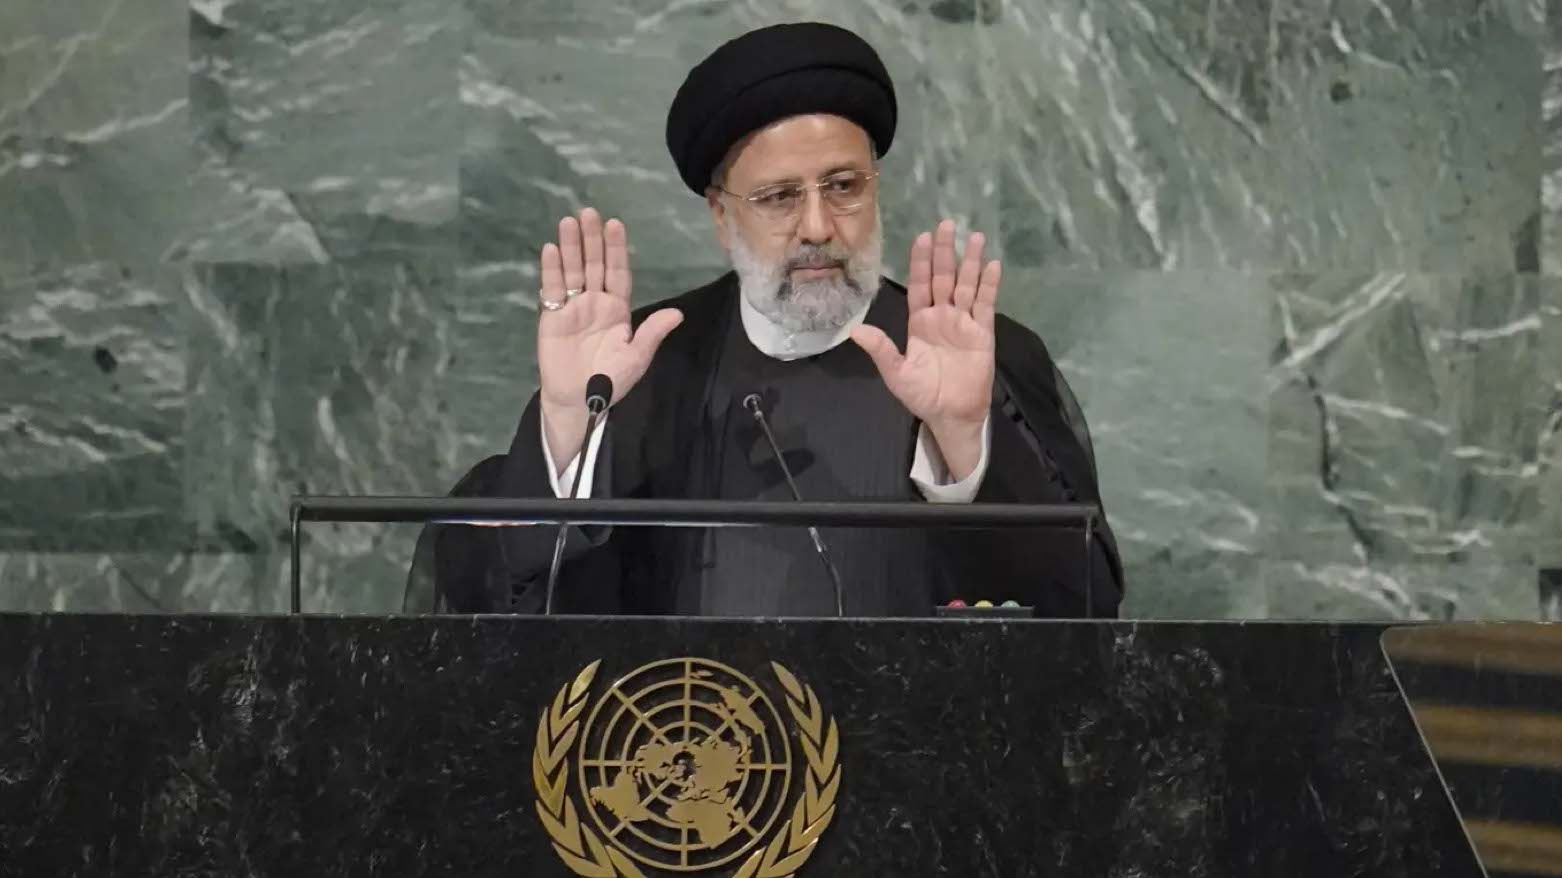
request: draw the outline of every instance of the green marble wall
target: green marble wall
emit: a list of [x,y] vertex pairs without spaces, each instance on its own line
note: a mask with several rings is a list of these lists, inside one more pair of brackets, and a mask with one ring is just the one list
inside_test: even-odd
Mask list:
[[[0,6],[0,608],[279,611],[287,571],[286,502],[291,492],[441,492],[475,459],[503,449],[533,385],[534,255],[561,213],[589,203],[628,221],[644,301],[698,284],[722,267],[701,202],[682,191],[661,143],[663,112],[684,72],[713,45],[753,26],[803,17],[854,27],[879,47],[901,90],[903,125],[885,165],[887,244],[893,254],[944,214],[993,234],[1007,270],[1003,307],[1044,335],[1080,394],[1095,434],[1109,510],[1130,564],[1129,614],[1148,617],[1533,618],[1540,614],[1536,569],[1562,563],[1562,114],[1562,8],[1523,0],[1340,0],[1326,4],[1251,0],[908,0],[904,3],[390,0],[369,5],[268,0],[9,0]],[[349,613],[395,608],[414,528],[312,527],[305,549],[309,607]]]

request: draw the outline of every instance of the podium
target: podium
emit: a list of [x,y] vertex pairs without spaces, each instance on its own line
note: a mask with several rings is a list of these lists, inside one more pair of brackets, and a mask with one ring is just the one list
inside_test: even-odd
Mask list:
[[1382,625],[891,620],[702,620],[669,618],[4,616],[0,629],[0,875],[569,875],[1028,876],[1480,876],[1482,871],[1381,649]]

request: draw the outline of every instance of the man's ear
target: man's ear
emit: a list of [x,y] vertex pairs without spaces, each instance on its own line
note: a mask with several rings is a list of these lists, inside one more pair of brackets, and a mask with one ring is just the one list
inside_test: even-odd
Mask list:
[[726,204],[720,199],[721,192],[713,186],[707,188],[706,193],[707,203],[710,210],[718,242],[723,250],[729,250],[727,225],[725,221]]

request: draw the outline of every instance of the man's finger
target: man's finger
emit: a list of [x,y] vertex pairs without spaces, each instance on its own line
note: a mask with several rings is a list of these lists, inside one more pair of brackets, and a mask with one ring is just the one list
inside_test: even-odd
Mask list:
[[583,289],[584,277],[583,248],[580,222],[574,217],[567,217],[559,222],[559,247],[562,259],[564,282],[566,289]]
[[932,257],[933,237],[931,233],[923,232],[914,241],[911,248],[907,285],[908,308],[913,313],[932,304],[931,291]]
[[935,306],[951,303],[956,279],[956,262],[954,245],[955,237],[955,223],[951,220],[944,220],[939,225],[934,235],[931,288],[932,302]]
[[982,258],[986,237],[980,233],[973,233],[968,240],[958,273],[953,295],[953,304],[959,309],[969,311],[977,297],[979,280],[982,267]]
[[[664,340],[683,320],[682,312],[673,308],[659,310],[647,317],[635,331],[629,345],[642,370],[647,367]],[[621,395],[621,391],[614,391]]]
[[981,325],[990,330],[994,327],[996,310],[995,306],[1002,277],[1002,269],[1000,261],[994,260],[987,264],[981,273],[976,300],[972,310],[973,317]]
[[892,340],[881,329],[864,323],[851,330],[850,337],[872,360],[886,384],[890,384],[897,379],[904,358]]
[[549,301],[561,301],[565,295],[564,277],[559,247],[550,241],[544,245],[539,258],[541,283],[540,296]]
[[581,230],[583,241],[584,269],[584,281],[582,289],[590,291],[600,291],[604,289],[603,285],[605,272],[602,218],[596,210],[588,207],[581,214]]
[[624,224],[617,218],[608,221],[604,229],[605,251],[605,292],[627,301],[631,300],[632,276],[629,263],[629,250],[627,230]]

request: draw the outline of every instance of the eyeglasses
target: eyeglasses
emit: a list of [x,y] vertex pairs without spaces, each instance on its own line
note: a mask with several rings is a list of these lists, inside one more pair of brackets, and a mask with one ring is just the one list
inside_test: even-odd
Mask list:
[[717,187],[721,192],[742,199],[760,218],[773,222],[781,222],[796,218],[810,191],[817,189],[828,207],[835,215],[846,215],[856,212],[871,200],[873,183],[879,175],[878,171],[849,170],[828,175],[812,185],[794,181],[759,187],[745,196]]

